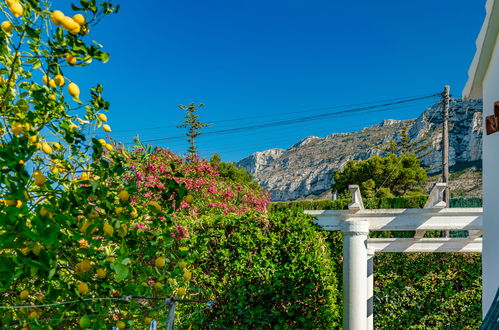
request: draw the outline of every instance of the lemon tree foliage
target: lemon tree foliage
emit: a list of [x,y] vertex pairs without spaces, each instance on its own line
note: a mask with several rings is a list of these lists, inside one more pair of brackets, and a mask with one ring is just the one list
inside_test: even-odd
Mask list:
[[[183,260],[188,257],[188,241],[171,236],[171,211],[139,194],[135,181],[122,179],[133,176],[134,169],[126,165],[126,153],[117,153],[112,145],[100,137],[111,131],[106,113],[110,105],[103,97],[103,86],[97,85],[88,91],[80,90],[77,84],[79,71],[94,60],[105,62],[110,58],[98,42],[92,40],[91,29],[107,15],[117,12],[119,7],[109,1],[83,0],[72,6],[72,13],[64,13],[50,6],[48,1],[30,0],[1,0],[0,8],[4,17],[0,33],[0,196],[0,306],[25,306],[49,304],[62,301],[75,301],[70,304],[57,306],[0,310],[0,326],[36,329],[90,327],[95,329],[127,326],[138,327],[149,321],[149,317],[160,319],[166,310],[149,301],[122,302],[118,300],[84,301],[93,298],[118,298],[124,295],[169,296],[189,294],[189,279],[184,275],[186,267]],[[178,189],[177,199],[183,199],[182,184],[172,179],[167,181],[172,190]],[[92,139],[86,132],[96,132]]]

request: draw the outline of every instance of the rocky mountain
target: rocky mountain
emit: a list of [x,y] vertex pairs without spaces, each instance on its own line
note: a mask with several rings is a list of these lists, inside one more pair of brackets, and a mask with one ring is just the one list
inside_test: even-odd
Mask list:
[[[332,174],[335,169],[340,169],[350,160],[364,160],[374,155],[380,155],[391,140],[400,142],[402,128],[407,127],[411,143],[420,149],[415,153],[431,175],[439,172],[441,161],[442,119],[442,105],[438,103],[423,111],[419,118],[408,120],[385,120],[379,124],[365,128],[357,132],[347,133],[333,133],[324,137],[311,136],[299,141],[288,149],[272,149],[255,153],[239,161],[237,165],[246,169],[267,190],[272,193],[272,200],[277,201],[295,200],[305,196],[323,194],[329,190],[333,181]],[[475,162],[481,162],[482,152],[482,100],[472,100],[466,101],[455,99],[451,103],[449,123],[449,163],[456,168]]]

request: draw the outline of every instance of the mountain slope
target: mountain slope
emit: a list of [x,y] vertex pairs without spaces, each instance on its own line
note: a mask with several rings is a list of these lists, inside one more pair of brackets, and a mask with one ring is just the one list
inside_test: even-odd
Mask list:
[[[441,104],[437,103],[427,109],[416,119],[400,121],[394,120],[386,120],[379,124],[365,128],[360,131],[351,133],[333,133],[323,138],[312,136],[299,141],[287,150],[275,149],[255,153],[239,161],[237,165],[244,168],[253,175],[260,185],[272,193],[272,200],[277,201],[294,200],[309,195],[318,195],[329,190],[333,182],[332,174],[335,169],[340,169],[350,160],[363,160],[375,155],[384,154],[383,148],[392,140],[400,141],[400,133],[403,127],[407,127],[411,141],[422,148],[416,153],[430,174],[440,171],[442,130]],[[449,121],[449,161],[450,165],[480,161],[482,156],[482,105],[481,100],[464,101],[460,100],[452,100]]]

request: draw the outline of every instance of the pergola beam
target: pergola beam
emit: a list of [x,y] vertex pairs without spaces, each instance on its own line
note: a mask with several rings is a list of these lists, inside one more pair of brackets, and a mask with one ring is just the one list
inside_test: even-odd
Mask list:
[[476,252],[480,253],[482,250],[482,238],[476,238],[472,239],[468,238],[372,238],[367,241],[368,249],[372,249],[376,252],[421,252],[430,253],[441,252],[445,253],[458,252]]
[[342,224],[346,221],[367,221],[370,225],[369,227],[370,231],[402,231],[425,230],[482,230],[482,208],[446,208],[444,209],[387,209],[373,210],[367,209],[352,213],[347,210],[307,210],[305,213],[316,217],[316,223],[326,230],[333,231],[342,229]]

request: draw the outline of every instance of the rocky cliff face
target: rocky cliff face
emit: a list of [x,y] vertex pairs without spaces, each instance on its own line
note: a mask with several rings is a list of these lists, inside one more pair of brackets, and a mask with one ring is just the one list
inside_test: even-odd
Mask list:
[[[333,133],[323,138],[314,136],[305,138],[286,150],[274,149],[255,153],[238,162],[238,166],[243,167],[257,179],[262,186],[272,193],[272,200],[277,201],[293,200],[305,196],[313,194],[317,195],[329,190],[333,182],[332,174],[335,169],[340,169],[350,160],[363,160],[375,155],[384,154],[383,148],[392,140],[400,141],[400,134],[403,127],[407,127],[412,144],[420,147],[416,154],[430,174],[440,171],[442,130],[441,104],[435,104],[427,109],[416,119],[402,121],[386,120],[379,124],[351,133]],[[481,100],[464,101],[460,100],[452,100],[449,121],[449,162],[451,166],[463,163],[481,161],[482,153],[482,105]]]

